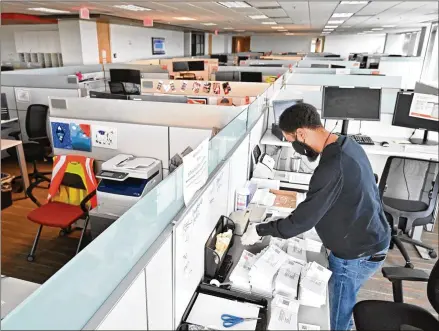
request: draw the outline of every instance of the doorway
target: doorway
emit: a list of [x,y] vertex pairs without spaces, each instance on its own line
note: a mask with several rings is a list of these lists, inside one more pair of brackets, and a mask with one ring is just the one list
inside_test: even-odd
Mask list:
[[109,24],[110,23],[106,22],[97,21],[96,23],[97,31],[98,42],[99,56],[99,61],[101,64],[106,63],[111,63],[112,61],[111,47],[110,42],[110,37]]
[[247,52],[251,51],[250,50],[250,46],[251,38],[250,36],[246,36],[242,37],[233,37],[232,40],[232,53]]

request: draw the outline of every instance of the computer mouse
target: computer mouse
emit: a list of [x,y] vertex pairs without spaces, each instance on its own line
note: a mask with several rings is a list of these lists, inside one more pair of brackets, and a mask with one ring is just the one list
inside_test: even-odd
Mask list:
[[389,147],[389,143],[386,141],[384,141],[380,143],[380,146],[385,147]]

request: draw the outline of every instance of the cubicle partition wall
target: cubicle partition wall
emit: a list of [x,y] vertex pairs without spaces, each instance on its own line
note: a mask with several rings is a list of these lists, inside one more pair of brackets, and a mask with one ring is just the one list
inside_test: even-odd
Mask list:
[[302,60],[297,63],[297,67],[302,68],[330,68],[335,67],[334,69],[338,67],[338,68],[343,67],[347,69],[359,69],[360,65],[360,62],[350,61],[344,61],[340,59],[335,58],[309,58],[311,59]]
[[[183,196],[183,174],[184,164],[167,177],[95,240],[91,243],[4,319],[1,324],[3,330],[22,329],[71,329],[102,330],[107,329],[130,330],[136,329],[149,330],[170,330],[178,327],[183,313],[204,273],[204,244],[220,215],[227,215],[233,209],[235,191],[247,181],[250,146],[259,140],[266,127],[266,104],[276,93],[273,89],[282,85],[272,85],[250,105],[240,112],[215,136],[209,141],[208,162],[209,179],[185,207]],[[323,329],[330,327],[326,324]]]
[[401,89],[414,89],[415,85],[415,82],[420,81],[423,67],[423,57],[390,57],[380,56],[379,69],[380,73],[387,75],[396,76],[402,76]]
[[255,59],[250,59],[245,61],[241,61],[240,66],[246,67],[253,66],[259,67],[263,66],[270,67],[282,67],[286,68],[290,66],[294,66],[297,64],[298,60],[291,60],[287,59],[285,60]]
[[[260,66],[262,67],[252,66],[220,66],[218,70],[219,73],[226,72],[232,72],[236,73],[245,72],[261,72],[262,76],[262,81],[267,83],[271,83],[273,82],[271,78],[275,77],[274,82],[277,78],[285,73],[286,68],[280,67],[268,67]],[[218,74],[213,74],[211,79],[215,80]]]

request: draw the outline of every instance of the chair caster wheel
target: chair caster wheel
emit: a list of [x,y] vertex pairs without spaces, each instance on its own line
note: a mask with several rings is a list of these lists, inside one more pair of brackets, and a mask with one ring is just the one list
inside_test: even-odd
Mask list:
[[405,264],[405,268],[409,268],[414,269],[414,265],[410,262],[409,262]]
[[35,258],[33,255],[28,255],[27,257],[27,261],[32,262],[36,259]]
[[59,231],[59,236],[63,237],[72,232],[72,230],[70,226],[68,228],[64,228]]
[[430,258],[435,259],[437,258],[437,253],[433,250],[432,250],[428,252]]

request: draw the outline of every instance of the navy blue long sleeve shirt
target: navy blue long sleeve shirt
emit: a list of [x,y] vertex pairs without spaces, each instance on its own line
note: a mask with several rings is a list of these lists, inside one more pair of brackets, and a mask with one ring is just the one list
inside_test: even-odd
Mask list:
[[378,190],[370,163],[363,149],[359,144],[344,136],[340,136],[337,141],[324,148],[319,164],[312,176],[306,198],[296,209],[293,213],[286,218],[258,225],[257,230],[258,234],[262,236],[270,235],[276,237],[291,238],[315,227],[324,245],[331,250],[335,256],[345,259],[352,259],[375,254],[388,246],[390,241],[390,228],[385,217]]

